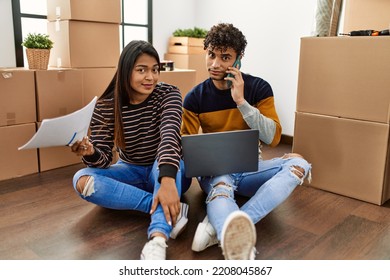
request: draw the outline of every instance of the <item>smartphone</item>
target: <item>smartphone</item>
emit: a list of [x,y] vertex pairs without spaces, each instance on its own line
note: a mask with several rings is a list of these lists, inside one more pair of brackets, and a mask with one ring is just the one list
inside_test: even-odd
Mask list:
[[[241,64],[240,55],[235,61],[232,66],[233,67],[235,67],[239,69],[241,68]],[[233,83],[229,80],[227,81],[228,87],[229,88],[231,88],[232,84]],[[228,77],[232,77],[234,76],[230,73],[226,76]]]

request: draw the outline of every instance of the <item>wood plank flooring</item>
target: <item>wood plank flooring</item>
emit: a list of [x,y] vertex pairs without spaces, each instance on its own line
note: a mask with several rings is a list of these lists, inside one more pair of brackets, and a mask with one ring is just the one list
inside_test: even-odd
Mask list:
[[[117,211],[102,208],[86,202],[78,197],[72,187],[72,175],[83,166],[80,164],[0,182],[0,260],[29,260],[33,259],[48,260],[117,260],[138,259],[143,246],[147,240],[146,233],[149,222],[148,215],[132,211]],[[379,206],[305,186],[299,186],[286,201],[256,225],[258,236],[256,247],[259,253],[256,259],[281,260],[390,260],[390,202]],[[168,241],[167,259],[198,260],[216,260],[223,259],[220,248],[216,245],[198,254],[191,250],[192,239],[197,225],[205,216],[204,195],[195,181],[189,190],[182,199],[190,204],[189,223],[185,231],[177,239]],[[282,144],[277,148],[264,148],[264,157],[269,158],[281,155],[291,150],[291,145]],[[237,198],[240,203],[244,202],[244,198]]]

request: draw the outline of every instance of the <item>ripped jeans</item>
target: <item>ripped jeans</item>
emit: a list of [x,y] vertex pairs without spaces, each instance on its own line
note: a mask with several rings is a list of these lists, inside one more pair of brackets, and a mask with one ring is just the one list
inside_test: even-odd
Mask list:
[[[80,197],[87,201],[106,208],[121,210],[136,210],[145,213],[150,212],[154,196],[160,188],[160,184],[158,181],[158,168],[156,160],[153,165],[145,166],[130,164],[118,159],[118,162],[106,169],[86,167],[80,170],[73,176],[73,184],[76,191]],[[148,229],[148,238],[152,233],[157,232],[163,233],[168,239],[172,228],[167,222],[161,206],[160,203],[156,210],[151,216],[151,222]],[[183,168],[184,164],[181,160],[179,169],[176,178],[176,184],[179,195],[187,191],[190,185],[191,181],[184,176]],[[81,176],[91,176],[92,183],[85,187],[84,191],[81,195],[77,189],[77,182]]]
[[[198,180],[203,191],[208,195],[206,201],[208,218],[216,231],[218,240],[221,240],[221,233],[224,222],[229,214],[234,211],[239,210],[246,212],[255,224],[288,198],[297,185],[301,185],[306,177],[310,180],[311,172],[311,165],[304,159],[300,157],[291,157],[287,153],[285,156],[268,160],[260,160],[258,164],[258,171],[254,172],[240,173],[211,177],[200,177]],[[240,209],[234,198],[235,193],[250,198]],[[297,170],[297,167],[305,171],[303,172]]]

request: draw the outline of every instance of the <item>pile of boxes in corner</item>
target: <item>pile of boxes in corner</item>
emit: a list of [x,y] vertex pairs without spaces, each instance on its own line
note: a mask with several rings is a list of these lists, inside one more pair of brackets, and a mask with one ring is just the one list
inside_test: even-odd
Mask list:
[[164,61],[173,61],[174,71],[161,71],[160,76],[160,81],[175,85],[179,88],[184,99],[185,96],[191,88],[208,78],[208,72],[206,67],[205,56],[206,52],[203,46],[204,38],[178,37],[170,37],[168,44],[168,52],[164,54]]
[[[312,183],[307,185],[320,189],[377,205],[383,205],[390,197],[390,175],[389,171],[390,157],[389,141],[390,125],[390,36],[336,36],[334,37],[306,37],[301,39],[299,73],[293,151],[301,154],[312,163]],[[347,0],[345,4],[343,30],[338,33],[347,33],[357,30],[382,30],[390,28],[390,1],[374,0]]]
[[115,73],[118,59],[120,54],[119,37],[120,11],[120,0],[48,0],[48,34],[54,45],[51,50],[48,70],[30,70],[26,68],[6,68],[0,69],[0,86],[2,101],[0,105],[0,132],[2,136],[0,140],[1,167],[0,180],[4,180],[75,164],[81,162],[79,157],[70,152],[69,147],[53,147],[18,151],[18,147],[24,144],[34,135],[42,120],[57,117],[71,113],[83,107],[91,101],[94,96],[99,96],[103,92]]

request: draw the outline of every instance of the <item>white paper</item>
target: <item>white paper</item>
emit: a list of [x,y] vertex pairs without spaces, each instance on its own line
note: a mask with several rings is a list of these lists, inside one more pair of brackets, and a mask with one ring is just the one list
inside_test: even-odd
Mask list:
[[88,134],[88,130],[94,109],[97,99],[96,95],[91,102],[83,108],[70,114],[55,118],[43,120],[38,130],[30,140],[24,145],[18,148],[20,150],[24,149],[39,148],[57,146],[70,146],[78,140],[80,140]]

